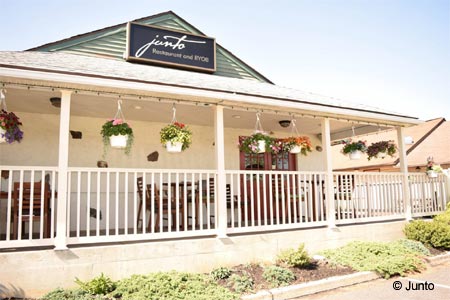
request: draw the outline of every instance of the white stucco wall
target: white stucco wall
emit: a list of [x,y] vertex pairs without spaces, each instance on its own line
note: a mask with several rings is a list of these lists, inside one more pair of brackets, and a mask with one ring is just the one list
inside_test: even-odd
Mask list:
[[[165,124],[159,123],[128,120],[134,129],[135,141],[131,154],[127,156],[120,150],[110,149],[106,158],[109,167],[130,168],[185,169],[215,169],[214,150],[214,127],[188,125],[193,133],[193,142],[190,148],[180,154],[168,154],[159,142],[159,131]],[[0,144],[0,165],[33,166],[57,166],[58,158],[59,115],[17,112],[23,123],[24,138],[21,143],[5,144]],[[103,147],[100,131],[105,119],[99,118],[72,116],[70,122],[70,129],[83,132],[82,140],[70,138],[69,167],[97,167],[97,161],[102,159]],[[239,135],[248,135],[252,133],[252,129],[245,129],[225,128],[225,168],[233,170],[239,169],[239,152],[236,145]],[[323,170],[323,153],[314,151],[307,156],[298,155],[298,169],[308,171]],[[159,158],[157,162],[147,162],[147,155],[154,151],[159,151]],[[310,136],[314,147],[320,144],[320,140],[314,136]],[[285,137],[287,133],[275,132],[273,136],[278,137]]]

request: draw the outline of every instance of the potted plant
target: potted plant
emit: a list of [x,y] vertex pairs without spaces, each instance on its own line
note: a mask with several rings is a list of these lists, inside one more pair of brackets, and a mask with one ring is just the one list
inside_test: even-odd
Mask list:
[[269,136],[265,133],[260,131],[256,131],[255,133],[250,136],[244,138],[240,140],[239,145],[239,149],[244,152],[252,154],[259,153],[263,153],[267,151],[272,152],[277,151],[276,154],[281,150],[274,143],[274,139]]
[[19,126],[23,125],[22,124],[17,116],[12,112],[8,112],[5,110],[0,110],[0,143],[6,142],[10,144],[16,141],[19,142],[23,139],[23,131],[20,130]]
[[436,178],[438,175],[438,173],[442,173],[442,167],[439,165],[434,163],[433,156],[432,158],[431,156],[427,158],[427,165],[426,172],[429,178]]
[[349,154],[350,159],[355,160],[355,159],[359,159],[361,155],[361,153],[365,153],[367,150],[366,141],[363,141],[359,140],[355,142],[351,140],[346,140],[348,141],[343,141],[344,146],[341,151],[345,155]]
[[295,136],[297,137],[292,136],[287,138],[283,140],[283,146],[284,150],[294,154],[302,153],[301,154],[306,156],[308,152],[312,152],[312,145],[309,137],[305,136]]
[[175,122],[168,125],[161,129],[160,134],[160,140],[162,144],[167,150],[168,152],[173,153],[180,152],[186,150],[190,145],[192,141],[192,133],[183,123]]
[[105,147],[105,153],[106,155],[106,150],[109,145],[114,148],[125,149],[125,154],[129,154],[131,150],[131,147],[133,143],[134,139],[133,131],[129,124],[123,121],[123,119],[116,119],[116,118],[107,121],[102,127],[101,134],[103,138],[103,142]]
[[370,159],[375,158],[381,157],[383,160],[386,155],[393,157],[396,152],[397,152],[395,143],[392,141],[379,141],[381,142],[372,143],[367,149],[368,160],[372,160]]

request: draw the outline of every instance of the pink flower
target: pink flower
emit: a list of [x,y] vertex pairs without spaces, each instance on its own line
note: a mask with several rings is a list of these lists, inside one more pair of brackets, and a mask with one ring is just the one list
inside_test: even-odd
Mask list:
[[121,119],[114,119],[112,124],[115,126],[118,125],[123,124],[123,120]]

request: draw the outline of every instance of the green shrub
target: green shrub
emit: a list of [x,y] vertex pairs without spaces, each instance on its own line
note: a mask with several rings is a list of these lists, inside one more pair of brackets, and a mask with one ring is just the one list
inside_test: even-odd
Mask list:
[[211,271],[211,276],[216,280],[226,279],[229,278],[232,272],[229,268],[225,267],[220,267]]
[[418,241],[426,245],[431,245],[431,239],[435,226],[436,225],[432,222],[428,222],[421,220],[416,220],[418,221],[413,221],[408,224],[406,224],[403,231],[406,237],[409,239]]
[[300,244],[297,250],[292,249],[292,248],[281,251],[277,257],[277,263],[283,264],[288,266],[291,267],[297,267],[299,268],[307,266],[311,263],[311,259],[308,254],[304,247],[304,244]]
[[401,245],[407,249],[415,253],[427,256],[431,255],[430,251],[420,242],[418,241],[407,239],[401,239],[395,242]]
[[294,279],[295,281],[295,276],[293,272],[291,270],[276,266],[270,266],[265,268],[263,274],[263,278],[273,286],[271,287],[276,287],[289,285]]
[[246,274],[242,275],[234,274],[230,276],[228,284],[232,289],[238,293],[242,293],[252,291],[254,283],[252,278],[248,275]]
[[450,249],[450,223],[446,220],[450,219],[450,212],[448,209],[446,212],[435,217],[435,219],[431,222],[426,222],[421,220],[413,221],[406,225],[404,229],[405,236],[409,239],[415,240],[427,245],[437,248]]
[[67,290],[60,288],[58,288],[48,293],[41,298],[43,300],[89,300],[96,299],[90,295],[86,293],[86,292],[79,289]]
[[219,300],[238,299],[239,295],[219,285],[215,282],[211,280],[210,276],[205,275],[179,272],[171,271],[173,272],[164,272],[154,273],[147,275],[132,275],[131,277],[118,281],[116,290],[111,294],[116,298],[120,298],[124,300],[170,299],[199,300],[206,300],[215,299]]
[[434,217],[433,221],[443,223],[447,225],[450,225],[450,202],[448,203],[447,204],[446,211]]
[[115,290],[116,286],[116,283],[102,273],[101,274],[101,275],[89,281],[85,282],[82,281],[77,278],[76,277],[75,281],[79,286],[82,291],[84,291],[89,294],[94,295],[105,295]]
[[397,242],[388,243],[372,242],[352,242],[338,249],[322,251],[322,254],[334,263],[349,266],[358,271],[375,271],[387,278],[394,275],[403,275],[411,271],[418,271],[423,267],[423,263],[418,253],[409,249]]
[[436,248],[450,249],[450,225],[445,225],[437,223],[435,227],[435,229],[432,235],[430,242],[433,247]]

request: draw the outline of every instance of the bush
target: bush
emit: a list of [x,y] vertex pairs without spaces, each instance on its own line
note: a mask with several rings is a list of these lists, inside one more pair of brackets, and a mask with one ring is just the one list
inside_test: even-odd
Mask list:
[[447,205],[447,208],[445,212],[436,216],[435,217],[432,222],[427,222],[420,220],[413,221],[406,225],[404,229],[405,236],[409,239],[415,240],[423,243],[423,244],[431,246],[435,248],[450,249],[450,205]]
[[297,250],[292,249],[287,249],[280,252],[280,253],[277,257],[277,261],[278,263],[286,265],[290,267],[297,267],[299,268],[307,266],[311,263],[311,259],[308,254],[308,253],[304,248],[304,243],[300,244]]
[[252,291],[254,283],[252,278],[248,275],[244,274],[244,275],[233,274],[229,279],[228,285],[235,291],[238,293],[242,293]]
[[90,300],[95,299],[90,295],[86,293],[86,292],[79,289],[67,290],[60,288],[58,288],[48,293],[41,298],[43,300]]
[[211,276],[216,280],[226,279],[229,278],[232,272],[229,268],[224,267],[220,267],[211,271]]
[[116,288],[116,283],[102,273],[101,274],[101,275],[89,281],[85,282],[82,281],[77,278],[76,277],[75,281],[79,286],[81,290],[89,294],[94,295],[105,295],[115,290]]
[[270,266],[265,268],[263,274],[263,278],[268,282],[274,287],[285,286],[292,282],[296,278],[294,274],[291,270],[276,266]]
[[418,241],[426,245],[430,245],[431,247],[431,239],[435,226],[436,225],[432,222],[428,222],[421,220],[416,220],[418,221],[413,221],[406,225],[403,231],[406,237],[407,238],[413,240]]
[[116,299],[121,297],[124,300],[169,299],[202,300],[218,299],[219,300],[238,299],[239,295],[219,285],[215,282],[207,275],[178,272],[173,271],[171,272],[164,272],[154,273],[147,275],[132,275],[131,277],[118,281],[116,290],[112,294]]
[[422,255],[404,246],[400,243],[396,242],[391,243],[369,242],[352,242],[340,248],[332,250],[325,250],[322,254],[334,263],[349,266],[358,271],[375,271],[387,278],[394,275],[404,275],[408,272],[414,271],[418,271],[423,267],[423,263],[418,256]]
[[402,239],[395,242],[401,245],[407,249],[412,251],[414,253],[421,254],[427,256],[431,255],[430,251],[424,246],[421,242],[408,239]]
[[450,249],[450,225],[444,225],[436,224],[435,229],[433,233],[430,241],[431,245],[435,248]]

